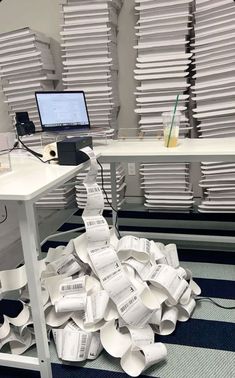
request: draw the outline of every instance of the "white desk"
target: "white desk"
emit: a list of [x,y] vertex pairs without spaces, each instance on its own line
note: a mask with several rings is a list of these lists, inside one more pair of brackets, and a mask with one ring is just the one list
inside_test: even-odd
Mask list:
[[133,162],[133,161],[145,163],[152,162],[190,162],[213,161],[235,161],[235,137],[232,138],[216,139],[184,139],[179,141],[179,145],[175,148],[167,148],[163,146],[163,141],[159,140],[147,139],[143,140],[139,139],[132,139],[108,141],[107,145],[94,148],[96,152],[101,154],[99,161],[113,163],[122,161],[129,162]]
[[[0,176],[0,200],[17,202],[21,236],[29,288],[38,354],[38,358],[15,356],[11,354],[0,353],[0,365],[35,370],[39,370],[42,378],[52,378],[49,352],[40,287],[40,279],[37,267],[37,257],[40,251],[37,225],[34,207],[34,203],[43,195],[75,176],[86,165],[74,166],[60,166],[43,164],[36,159],[20,157],[14,157],[12,161],[13,171]],[[227,139],[206,139],[182,140],[177,148],[165,148],[162,141],[144,140],[130,140],[108,141],[108,144],[94,149],[96,154],[100,156],[99,160],[104,163],[111,163],[112,202],[114,207],[117,208],[116,195],[116,164],[121,161],[132,162],[189,162],[212,161],[235,161],[235,138]],[[112,218],[115,224],[115,212]]]
[[52,378],[49,350],[41,295],[41,287],[39,273],[37,267],[37,259],[40,252],[39,238],[34,204],[38,199],[49,191],[59,186],[73,177],[84,168],[85,164],[78,166],[63,166],[43,164],[35,158],[22,157],[12,157],[12,172],[0,175],[0,200],[9,201],[14,201],[17,205],[24,258],[26,269],[35,334],[38,356],[38,358],[11,355],[13,354],[0,353],[0,365],[6,366],[40,371],[42,378]]
[[[95,148],[95,152],[102,156],[98,159],[102,163],[111,163],[111,178],[112,204],[115,209],[117,208],[116,194],[116,163],[121,162],[156,163],[163,162],[182,162],[221,161],[235,162],[235,137],[232,138],[196,139],[184,139],[179,141],[179,145],[175,148],[167,148],[163,146],[163,140],[143,139],[129,139],[108,141],[107,145]],[[116,213],[113,211],[113,224],[116,224]]]

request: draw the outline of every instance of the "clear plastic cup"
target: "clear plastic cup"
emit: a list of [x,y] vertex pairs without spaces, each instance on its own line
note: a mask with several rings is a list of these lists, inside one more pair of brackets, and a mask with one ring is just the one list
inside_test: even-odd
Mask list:
[[181,114],[179,110],[175,112],[173,124],[172,125],[173,115],[173,111],[171,112],[166,112],[162,113],[163,130],[164,138],[164,146],[167,147],[176,147],[178,143],[179,129],[181,117]]

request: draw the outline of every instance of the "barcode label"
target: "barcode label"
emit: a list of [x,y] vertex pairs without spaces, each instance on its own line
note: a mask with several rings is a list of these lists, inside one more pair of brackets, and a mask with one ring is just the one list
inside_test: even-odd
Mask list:
[[133,303],[137,301],[137,296],[135,296],[129,300],[125,305],[120,308],[120,312],[122,312],[122,313],[126,311],[128,307],[132,305]]
[[107,246],[103,246],[105,247],[96,248],[89,251],[91,254],[94,253],[98,252],[102,252],[108,249]]
[[74,265],[75,259],[74,257],[71,257],[70,260],[61,265],[57,270],[57,273],[61,274],[65,272],[66,272],[67,268],[69,268],[73,263]]
[[75,331],[80,330],[79,326],[72,320],[70,320],[67,326],[69,326],[67,327],[73,330],[77,330]]
[[152,274],[150,278],[151,279],[152,279],[156,278],[158,274],[161,269],[161,266],[157,266],[157,267]]
[[101,225],[105,224],[105,221],[103,220],[96,220],[92,221],[86,221],[86,224],[89,226]]
[[86,334],[82,334],[84,335],[81,335],[81,344],[79,354],[79,358],[84,358],[85,354],[87,339],[88,336]]
[[118,274],[121,270],[122,269],[119,269],[111,273],[105,277],[103,278],[103,282],[104,282]]
[[78,290],[83,288],[83,284],[81,283],[77,283],[75,284],[65,284],[61,285],[61,291],[65,291]]
[[78,325],[72,320],[70,320],[69,324],[74,327],[74,328],[79,329]]
[[90,195],[92,193],[96,193],[101,191],[99,187],[95,187],[91,188],[87,188],[87,191]]
[[146,241],[145,248],[147,253],[150,253],[150,243],[147,239]]

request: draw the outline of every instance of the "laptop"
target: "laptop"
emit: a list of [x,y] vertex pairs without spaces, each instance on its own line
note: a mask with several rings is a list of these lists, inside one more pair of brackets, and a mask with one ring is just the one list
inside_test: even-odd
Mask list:
[[83,91],[63,91],[59,92],[51,91],[42,91],[38,92],[35,92],[36,101],[41,124],[42,130],[47,132],[80,131],[86,131],[90,130],[90,122],[87,107],[85,95]]

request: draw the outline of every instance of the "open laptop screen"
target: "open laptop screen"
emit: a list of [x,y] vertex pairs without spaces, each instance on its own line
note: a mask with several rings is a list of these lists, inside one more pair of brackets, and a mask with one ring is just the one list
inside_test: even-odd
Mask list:
[[68,91],[64,92],[36,92],[35,95],[40,119],[42,128],[43,131],[47,131],[80,130],[86,130],[90,128],[90,123],[87,108],[86,102],[85,95],[83,91],[78,91],[74,92]]

